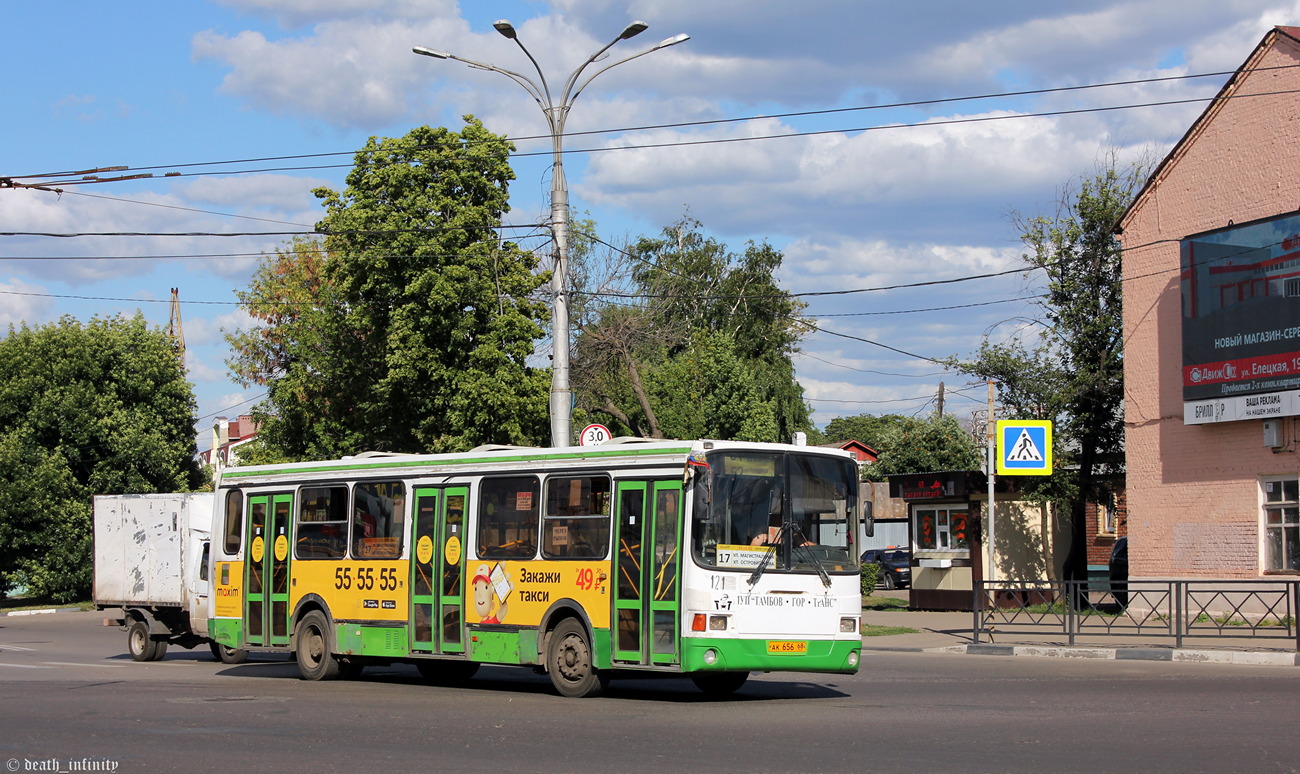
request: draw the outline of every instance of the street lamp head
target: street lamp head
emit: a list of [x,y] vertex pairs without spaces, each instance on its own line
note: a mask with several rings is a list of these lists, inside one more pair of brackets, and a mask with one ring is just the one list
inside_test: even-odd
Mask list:
[[448,59],[452,56],[449,53],[430,49],[425,47],[413,47],[412,50],[414,53],[440,59]]
[[622,40],[627,40],[639,34],[649,27],[645,21],[635,20],[626,26],[618,38]]
[[655,49],[659,49],[664,48],[684,42],[690,39],[689,35],[684,33],[680,33],[672,37],[665,39],[655,46]]
[[493,23],[494,28],[503,36],[509,39],[513,40],[517,39],[517,33],[514,27],[507,19],[498,20]]

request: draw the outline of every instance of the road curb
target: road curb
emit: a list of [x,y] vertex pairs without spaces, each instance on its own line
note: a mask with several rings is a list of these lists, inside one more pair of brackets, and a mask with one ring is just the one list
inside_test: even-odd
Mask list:
[[1270,666],[1300,666],[1300,653],[1282,652],[1171,649],[1159,648],[1097,648],[1019,645],[970,644],[925,649],[924,652],[993,656],[1015,656],[1047,658],[1147,661]]
[[16,611],[0,612],[0,617],[6,617],[25,616],[76,612],[80,612],[80,608],[74,607],[68,607],[66,608],[49,608],[33,610],[20,610]]

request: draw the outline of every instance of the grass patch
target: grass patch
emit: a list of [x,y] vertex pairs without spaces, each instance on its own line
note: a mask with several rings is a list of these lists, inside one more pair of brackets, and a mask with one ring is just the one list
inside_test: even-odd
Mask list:
[[904,610],[908,609],[909,604],[908,600],[890,597],[864,597],[862,603],[862,609],[867,610],[885,611],[896,610]]
[[860,631],[862,635],[872,637],[919,633],[919,630],[914,628],[901,626],[886,626],[871,624],[862,624]]
[[1212,617],[1202,612],[1194,619],[1193,624],[1200,624],[1212,622],[1222,627],[1285,627],[1290,628],[1294,622],[1293,617],[1288,615],[1280,618],[1265,618],[1255,623],[1235,617],[1230,614],[1223,614]]
[[0,612],[9,612],[55,608],[76,608],[83,611],[93,609],[94,605],[90,600],[60,603],[50,598],[26,596],[22,597],[0,599]]

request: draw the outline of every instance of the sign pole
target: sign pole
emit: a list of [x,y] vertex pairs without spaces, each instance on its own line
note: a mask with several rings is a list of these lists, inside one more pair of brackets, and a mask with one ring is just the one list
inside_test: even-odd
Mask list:
[[996,580],[996,553],[994,539],[994,523],[995,501],[996,445],[995,440],[996,426],[994,415],[994,383],[991,379],[987,381],[988,389],[988,414],[987,437],[987,486],[988,522],[987,536],[989,549],[988,554],[989,558],[988,567],[985,574],[988,581]]

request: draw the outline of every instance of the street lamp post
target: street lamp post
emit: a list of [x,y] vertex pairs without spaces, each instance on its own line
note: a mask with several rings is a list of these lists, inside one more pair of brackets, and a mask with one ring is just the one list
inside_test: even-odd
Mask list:
[[613,40],[590,56],[568,76],[558,100],[554,99],[544,74],[533,56],[518,38],[517,31],[508,20],[499,20],[492,25],[503,36],[515,42],[528,58],[537,75],[537,82],[525,75],[490,64],[467,59],[452,53],[414,46],[413,53],[441,59],[455,60],[476,68],[500,73],[521,85],[538,104],[546,118],[552,139],[553,159],[551,214],[555,254],[552,282],[553,304],[553,377],[549,405],[553,446],[569,446],[572,440],[572,396],[570,384],[570,366],[568,290],[568,232],[569,218],[567,186],[563,169],[563,148],[564,130],[569,110],[578,96],[593,79],[612,68],[660,49],[686,41],[690,36],[681,33],[645,50],[602,67],[580,81],[585,69],[602,58],[611,47],[644,31],[649,26],[643,21],[633,21]]

